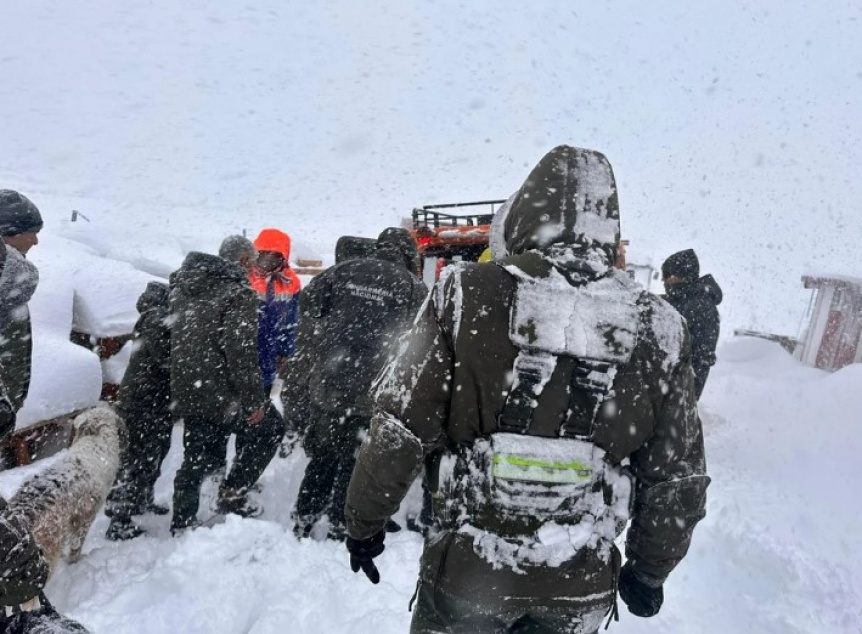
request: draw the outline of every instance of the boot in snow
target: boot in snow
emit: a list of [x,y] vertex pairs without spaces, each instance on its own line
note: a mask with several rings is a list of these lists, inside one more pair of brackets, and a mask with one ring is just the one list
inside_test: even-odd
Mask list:
[[150,514],[161,516],[169,514],[170,510],[168,507],[151,502],[135,507],[130,514],[136,516]]
[[220,492],[219,500],[217,506],[217,512],[224,515],[233,514],[246,518],[256,518],[263,514],[263,507],[259,504],[249,499],[247,493],[243,491],[229,489],[225,489]]
[[124,520],[112,519],[106,532],[106,538],[112,541],[123,541],[132,539],[145,533],[145,530],[130,520]]
[[302,516],[298,516],[295,512],[290,515],[294,521],[293,533],[298,540],[309,538],[317,520],[315,516],[308,515]]
[[430,531],[430,527],[422,522],[421,518],[414,516],[407,518],[406,526],[408,531],[419,533],[424,537],[427,537]]
[[389,518],[385,527],[385,531],[388,533],[396,533],[401,531],[402,529],[401,525]]
[[201,522],[195,519],[190,522],[182,525],[172,523],[170,528],[170,532],[173,537],[179,537],[188,531],[201,527]]

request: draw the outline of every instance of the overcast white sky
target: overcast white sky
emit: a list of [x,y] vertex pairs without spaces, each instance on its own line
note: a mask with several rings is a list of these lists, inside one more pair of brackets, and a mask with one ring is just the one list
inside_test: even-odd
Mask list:
[[328,238],[342,231],[371,234],[423,203],[508,196],[547,149],[564,142],[605,151],[617,172],[624,230],[637,257],[660,260],[675,250],[693,246],[727,291],[726,324],[795,334],[805,302],[798,277],[808,269],[862,275],[862,149],[862,5],[855,1],[637,2],[602,3],[453,1],[229,2],[55,2],[0,0],[0,185],[32,194],[78,196],[126,204],[130,229],[141,220],[136,209],[202,208],[207,215],[188,214],[191,233],[196,223],[242,218],[249,226],[312,214]]

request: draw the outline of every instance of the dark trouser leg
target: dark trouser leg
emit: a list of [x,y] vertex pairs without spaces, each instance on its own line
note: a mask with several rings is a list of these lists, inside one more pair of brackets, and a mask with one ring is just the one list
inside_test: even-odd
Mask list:
[[330,500],[333,484],[337,476],[339,463],[332,454],[325,451],[321,451],[312,455],[301,484],[294,513],[298,528],[309,529],[324,513]]
[[433,503],[432,495],[428,480],[427,471],[426,474],[423,478],[422,483],[423,502],[420,516],[420,520],[425,527],[430,527],[434,524]]
[[330,536],[343,539],[346,532],[346,527],[344,509],[349,483],[356,463],[355,446],[352,451],[346,450],[339,458],[336,469],[336,474],[333,480],[331,493],[327,510],[330,526]]
[[168,411],[152,419],[150,432],[147,439],[146,459],[142,464],[139,479],[142,490],[141,497],[145,505],[152,504],[154,495],[154,486],[160,475],[162,464],[170,449],[173,426],[173,417]]
[[339,430],[333,436],[337,439],[335,443],[338,459],[338,471],[333,486],[328,512],[331,527],[329,532],[338,538],[346,532],[344,511],[349,483],[356,463],[356,455],[360,445],[359,436],[360,432],[368,429],[370,424],[370,418],[354,416],[341,420]]
[[172,419],[169,412],[156,411],[150,416],[129,416],[124,419],[128,429],[128,444],[122,458],[114,486],[108,497],[105,510],[107,515],[120,521],[126,521],[133,515],[138,514],[152,501],[153,487],[159,475],[161,464],[170,446]]
[[198,418],[186,418],[184,422],[184,460],[174,480],[173,514],[172,527],[180,528],[193,524],[198,510],[201,486],[204,478],[214,470],[213,462],[225,454],[230,431],[221,423]]
[[243,421],[239,423],[236,432],[237,440],[236,444],[237,452],[230,472],[225,479],[223,488],[238,492],[245,492],[257,481],[277,451],[278,445],[285,432],[284,421],[273,405],[269,404],[266,410],[264,419],[256,425],[249,425]]

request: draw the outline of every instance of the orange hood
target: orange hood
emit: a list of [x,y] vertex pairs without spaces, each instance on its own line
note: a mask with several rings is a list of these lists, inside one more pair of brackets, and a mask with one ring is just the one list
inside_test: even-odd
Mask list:
[[258,251],[274,251],[279,253],[285,258],[285,264],[289,260],[291,243],[290,237],[285,233],[277,229],[271,228],[265,228],[260,233],[256,240],[254,241],[254,245]]

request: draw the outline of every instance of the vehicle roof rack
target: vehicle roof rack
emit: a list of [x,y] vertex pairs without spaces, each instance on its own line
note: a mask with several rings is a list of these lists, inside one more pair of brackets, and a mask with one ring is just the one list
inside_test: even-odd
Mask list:
[[[490,225],[496,209],[494,207],[507,201],[503,200],[494,200],[430,205],[426,205],[419,208],[414,208],[412,214],[414,230],[424,226],[436,228],[450,226],[469,226]],[[466,214],[448,213],[436,211],[442,209],[458,209],[479,206],[490,206],[490,213],[472,214]]]

